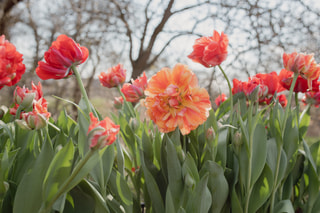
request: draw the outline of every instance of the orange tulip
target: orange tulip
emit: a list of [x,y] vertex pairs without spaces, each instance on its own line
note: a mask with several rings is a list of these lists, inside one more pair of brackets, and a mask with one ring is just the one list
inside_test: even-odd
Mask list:
[[126,70],[124,69],[122,64],[119,64],[115,66],[108,69],[107,72],[101,72],[99,76],[99,79],[102,86],[109,88],[116,87],[124,82],[126,78]]
[[130,83],[125,83],[122,88],[121,91],[124,95],[126,100],[127,101],[135,103],[140,102],[138,101],[144,97],[144,90],[146,89],[147,85],[147,77],[144,71],[143,74],[143,75]]
[[120,130],[120,126],[113,123],[113,122],[110,118],[106,117],[104,120],[100,121],[95,117],[94,116],[92,112],[90,112],[90,124],[87,133],[90,139],[90,148],[102,148],[106,146],[106,145],[110,145],[116,140],[116,136]]
[[227,35],[222,32],[221,35],[216,31],[215,30],[212,37],[202,37],[196,40],[194,45],[193,46],[193,51],[188,57],[193,60],[193,61],[201,64],[206,67],[212,67],[218,65],[220,65],[226,58],[228,53],[227,49],[228,45],[228,39]]
[[306,54],[294,52],[290,54],[283,53],[283,62],[285,69],[299,74],[303,78],[307,79],[309,89],[313,88],[312,87],[312,81],[318,79],[320,74],[320,66],[316,63],[314,59],[313,54]]
[[151,78],[145,91],[146,98],[145,101],[145,105],[147,108],[147,113],[152,120],[156,123],[160,131],[165,133],[173,131],[178,127],[183,135],[190,133],[190,131],[195,129],[207,119],[211,105],[209,94],[204,88],[199,88],[197,78],[193,72],[185,65],[181,64],[177,64],[173,69],[164,68]]

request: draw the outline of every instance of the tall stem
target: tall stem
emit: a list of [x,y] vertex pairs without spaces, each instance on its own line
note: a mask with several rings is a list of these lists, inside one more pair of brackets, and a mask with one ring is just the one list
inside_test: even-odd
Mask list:
[[[275,196],[279,186],[278,181],[280,184],[280,181],[278,180],[280,165],[281,158],[282,142],[281,144],[277,144],[277,156],[276,169],[274,185],[271,197],[270,210],[270,211],[268,212],[273,213],[274,209],[275,200]],[[289,112],[289,111],[291,107],[291,103],[293,91],[299,74],[295,73],[294,72],[294,77],[290,87],[288,100],[288,104],[286,107],[285,114],[282,125],[282,139],[284,136],[285,128]]]
[[66,190],[69,186],[69,185],[72,181],[78,174],[87,162],[91,157],[98,149],[91,149],[85,157],[85,158],[81,160],[72,173],[68,178],[63,184],[56,194],[49,202],[46,206],[41,208],[39,211],[39,212],[44,213],[50,212],[51,209],[53,205],[60,196],[66,192]]
[[[78,71],[75,65],[72,65],[71,68],[73,70],[77,80],[80,90],[85,102],[86,106],[88,110],[88,112],[92,112],[92,110],[90,102],[84,86],[79,72]],[[94,112],[96,117],[97,117],[96,113]]]
[[229,90],[230,102],[230,116],[232,115],[233,111],[233,101],[232,88],[231,84],[227,76],[224,71],[220,65],[218,65],[219,68],[224,76],[224,77],[227,81],[228,86]]

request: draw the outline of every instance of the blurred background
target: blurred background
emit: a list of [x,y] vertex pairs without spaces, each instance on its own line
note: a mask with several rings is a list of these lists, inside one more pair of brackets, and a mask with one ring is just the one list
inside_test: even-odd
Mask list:
[[[206,88],[213,99],[222,92],[227,93],[226,82],[220,72],[194,63],[186,57],[192,52],[192,46],[195,40],[201,36],[212,36],[214,30],[227,34],[229,38],[229,54],[227,59],[222,65],[231,81],[234,77],[245,82],[248,77],[258,73],[279,72],[282,68],[282,56],[284,52],[290,53],[294,51],[313,53],[317,62],[320,62],[320,2],[316,0],[162,0],[57,0],[53,1],[41,0],[0,0],[0,35],[4,34],[7,40],[14,44],[19,52],[23,54],[27,69],[18,85],[31,88],[31,80],[35,83],[41,80],[34,74],[39,60],[43,60],[43,56],[58,35],[65,34],[71,37],[79,44],[88,48],[90,52],[87,62],[79,67],[82,76],[91,101],[104,116],[113,111],[113,98],[120,95],[115,90],[102,87],[97,79],[98,74],[119,63],[123,64],[128,73],[127,80],[134,79],[141,75],[144,70],[149,78],[163,67],[172,67],[177,63],[185,63],[197,74],[201,86]],[[67,79],[41,81],[45,96],[49,103],[49,110],[55,117],[63,108],[73,115],[75,111],[71,105],[51,96],[53,95],[78,102],[81,97],[74,76]],[[309,133],[310,138],[319,138],[320,115],[318,108],[312,107],[312,121]],[[15,87],[4,87],[0,92],[0,105],[9,106],[12,102],[12,95]]]

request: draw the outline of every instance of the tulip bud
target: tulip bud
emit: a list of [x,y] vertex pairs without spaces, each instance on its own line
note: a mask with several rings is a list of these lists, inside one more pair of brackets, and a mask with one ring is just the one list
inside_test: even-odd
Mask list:
[[119,97],[115,97],[114,99],[114,103],[113,104],[116,109],[121,109],[124,102],[123,98],[121,96]]
[[206,137],[207,141],[213,141],[215,138],[215,132],[213,128],[214,127],[209,127],[211,128],[207,129],[206,133]]
[[33,111],[32,112],[24,113],[22,115],[23,118],[29,128],[29,129],[33,129],[38,130],[46,126],[47,124],[47,120],[45,116],[37,112]]
[[8,108],[7,107],[3,105],[3,106],[0,107],[0,119],[2,119],[2,118],[6,113],[8,110]]
[[242,144],[242,136],[240,132],[235,132],[234,137],[234,141],[233,141],[235,146],[236,146],[240,147]]
[[136,132],[135,131],[139,128],[139,121],[135,118],[130,118],[129,125],[131,127],[132,131]]
[[191,188],[195,185],[195,181],[188,172],[185,176],[184,181],[187,187]]
[[31,91],[27,88],[24,87],[22,88],[18,86],[17,86],[14,93],[14,100],[16,104],[20,105],[23,109],[27,109],[31,107],[35,98],[36,94],[31,89]]

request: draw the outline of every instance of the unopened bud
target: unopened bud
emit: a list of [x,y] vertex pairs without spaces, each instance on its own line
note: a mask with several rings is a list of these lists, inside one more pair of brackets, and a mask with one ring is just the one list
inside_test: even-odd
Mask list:
[[195,181],[188,172],[185,176],[184,181],[186,185],[187,186],[191,188],[195,185]]
[[207,141],[213,141],[215,138],[215,132],[213,128],[214,127],[209,127],[211,128],[207,129],[206,133],[206,137]]
[[242,144],[242,136],[240,132],[235,132],[234,137],[234,145],[240,147]]
[[134,132],[138,129],[140,124],[138,120],[135,118],[131,118],[129,122],[129,125]]

